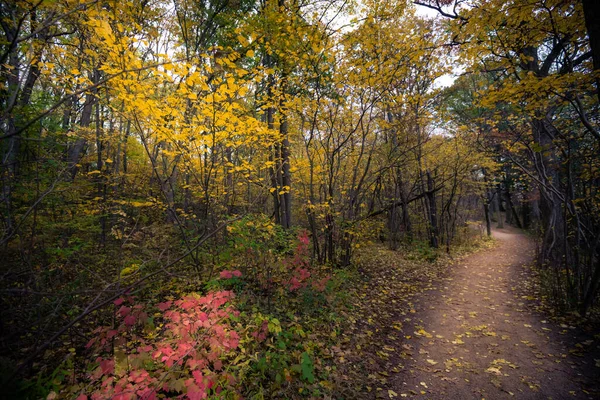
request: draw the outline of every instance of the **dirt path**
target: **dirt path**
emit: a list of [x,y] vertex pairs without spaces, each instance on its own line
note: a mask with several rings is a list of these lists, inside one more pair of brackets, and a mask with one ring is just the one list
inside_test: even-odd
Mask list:
[[531,240],[515,230],[505,229],[493,232],[498,244],[495,248],[477,253],[465,258],[454,267],[454,272],[435,290],[425,292],[414,300],[416,313],[404,319],[405,337],[401,356],[398,360],[404,372],[395,375],[390,383],[393,388],[388,397],[415,397],[431,399],[502,399],[506,398],[531,399],[595,398],[583,391],[578,383],[582,378],[578,368],[570,358],[567,344],[568,330],[537,317],[523,308],[523,300],[513,293],[520,266],[532,262],[534,250]]

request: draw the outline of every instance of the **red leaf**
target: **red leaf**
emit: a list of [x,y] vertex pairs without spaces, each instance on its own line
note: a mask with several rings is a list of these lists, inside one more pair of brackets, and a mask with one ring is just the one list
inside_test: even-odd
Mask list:
[[222,369],[223,365],[221,360],[216,360],[213,364],[214,368],[216,371],[220,371]]
[[134,325],[136,321],[136,320],[135,316],[131,315],[128,315],[124,320],[125,324],[130,327]]
[[193,307],[194,307],[195,303],[194,301],[186,300],[185,300],[180,303],[180,307],[185,310],[187,310]]
[[186,380],[187,392],[187,398],[191,400],[198,400],[205,399],[207,396],[206,391],[202,388],[200,388],[194,384],[192,380],[191,379],[187,381]]
[[116,330],[109,330],[107,333],[107,338],[109,339],[117,335],[118,333],[118,331]]
[[[229,341],[225,343],[225,346],[231,348],[229,349],[234,349],[238,347],[240,339],[238,334],[234,331],[230,331],[229,334]],[[265,339],[266,337],[266,332],[264,335]]]
[[290,281],[290,285],[289,289],[292,291],[294,291],[298,289],[302,286],[301,282],[295,277],[292,277]]
[[220,278],[225,279],[229,279],[233,277],[233,273],[231,271],[225,270],[220,273]]
[[145,388],[137,391],[138,399],[149,400],[156,400],[157,398],[156,394],[156,390],[151,388]]
[[111,374],[114,370],[114,361],[109,359],[104,359],[100,361],[100,367],[103,375]]
[[203,384],[203,375],[201,371],[195,370],[192,373],[193,376],[196,383],[200,385],[201,384]]
[[119,298],[115,300],[114,301],[115,306],[117,306],[121,305],[124,301],[124,299],[123,298]]
[[123,317],[129,314],[131,310],[130,308],[125,306],[121,306],[119,310],[118,309],[118,314]]
[[157,306],[158,309],[163,312],[170,308],[173,302],[171,301],[166,301],[168,302],[159,303]]

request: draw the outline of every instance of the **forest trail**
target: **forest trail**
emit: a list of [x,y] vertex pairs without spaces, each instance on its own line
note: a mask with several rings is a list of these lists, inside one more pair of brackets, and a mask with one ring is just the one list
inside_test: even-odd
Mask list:
[[571,334],[567,326],[558,326],[535,316],[524,307],[522,293],[515,295],[514,289],[521,272],[519,267],[533,261],[535,247],[532,240],[515,229],[507,228],[492,232],[498,243],[494,248],[478,252],[459,261],[452,272],[435,290],[427,291],[415,298],[416,314],[405,320],[405,340],[401,361],[404,372],[395,376],[391,384],[393,388],[388,397],[417,397],[431,399],[502,399],[507,398],[536,399],[592,398],[592,394],[586,394],[579,385],[583,378],[578,367],[569,354],[568,342]]

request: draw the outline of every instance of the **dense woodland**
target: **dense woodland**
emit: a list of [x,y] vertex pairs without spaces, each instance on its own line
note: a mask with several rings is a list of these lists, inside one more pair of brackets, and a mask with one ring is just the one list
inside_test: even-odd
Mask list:
[[4,385],[25,398],[155,398],[167,396],[237,398],[321,397],[337,392],[335,360],[323,356],[342,331],[348,286],[357,283],[357,268],[369,268],[362,251],[378,245],[432,263],[473,239],[473,222],[483,220],[483,231],[506,223],[529,231],[538,241],[538,266],[545,295],[559,312],[577,312],[581,318],[597,315],[600,286],[600,14],[595,0],[399,0],[260,0],[121,0],[12,0],[0,2],[0,177],[0,276],[0,369]]

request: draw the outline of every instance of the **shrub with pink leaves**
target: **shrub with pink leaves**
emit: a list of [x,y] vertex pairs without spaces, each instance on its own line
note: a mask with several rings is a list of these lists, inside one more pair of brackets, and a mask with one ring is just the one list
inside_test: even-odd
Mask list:
[[[111,399],[125,400],[141,398],[146,399],[156,399],[167,393],[178,393],[177,398],[186,399],[204,399],[209,396],[227,391],[235,396],[235,377],[223,369],[223,361],[227,355],[238,348],[240,339],[229,323],[230,317],[240,314],[228,303],[235,297],[232,291],[209,292],[205,296],[189,295],[176,300],[159,303],[156,307],[160,312],[164,327],[159,331],[158,340],[151,340],[135,333],[133,326],[148,326],[148,318],[143,306],[134,304],[131,297],[120,299],[114,302],[118,308],[116,314],[119,323],[116,328],[100,328],[95,331],[96,337],[88,343],[88,347],[100,353],[106,353],[114,345],[115,352],[126,353],[125,360],[112,356],[97,357],[97,367],[89,374],[88,379],[94,389],[91,393],[80,393],[79,399]],[[226,271],[237,277],[242,276],[238,271]]]
[[285,261],[285,263],[291,272],[291,276],[287,283],[287,288],[292,292],[308,287],[321,292],[325,290],[326,284],[329,279],[328,277],[315,281],[310,271],[309,250],[310,239],[307,231],[303,230],[298,233],[298,243],[295,249],[293,257]]

